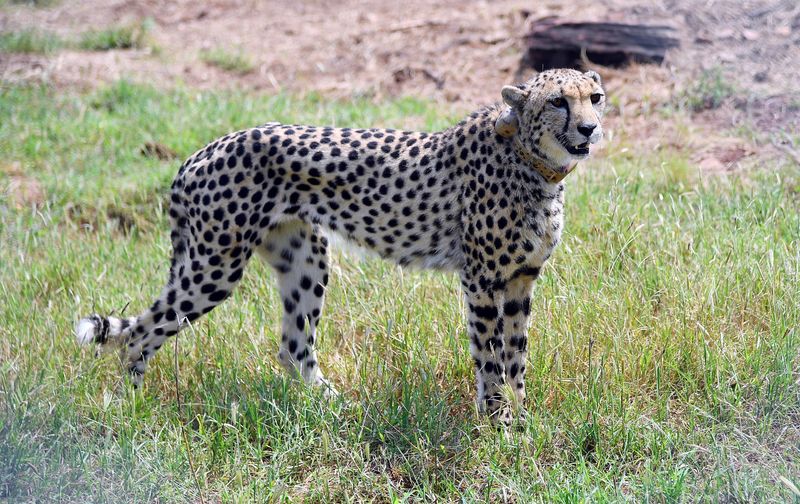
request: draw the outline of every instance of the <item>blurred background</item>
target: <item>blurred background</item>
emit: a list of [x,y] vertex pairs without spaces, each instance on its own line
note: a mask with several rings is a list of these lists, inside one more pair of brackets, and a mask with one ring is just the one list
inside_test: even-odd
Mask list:
[[[277,1],[93,1],[6,1],[0,13],[0,76],[4,82],[45,82],[59,88],[89,89],[123,78],[164,87],[174,86],[300,94],[316,93],[329,98],[365,97],[377,101],[400,96],[422,97],[463,112],[498,100],[502,85],[526,79],[543,67],[525,56],[537,43],[529,35],[549,23],[611,22],[667,26],[678,47],[669,47],[662,62],[606,69],[592,61],[591,47],[582,65],[600,70],[611,98],[610,130],[625,124],[625,133],[647,149],[680,144],[705,171],[727,171],[752,161],[773,161],[782,154],[798,155],[784,133],[796,130],[800,122],[798,85],[800,54],[800,4],[792,0],[671,0],[651,2],[627,0],[593,1],[402,1],[281,2]],[[688,110],[685,126],[693,128],[692,135],[684,135],[663,115],[664,108]],[[752,134],[730,139],[730,129],[749,129]],[[576,39],[592,33],[587,26]],[[615,44],[613,29],[607,38]]]

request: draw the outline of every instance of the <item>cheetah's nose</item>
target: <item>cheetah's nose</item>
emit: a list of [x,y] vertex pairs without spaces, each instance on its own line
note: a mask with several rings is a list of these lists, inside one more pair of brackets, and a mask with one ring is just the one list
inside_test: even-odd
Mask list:
[[582,124],[584,125],[579,125],[577,128],[578,132],[585,136],[586,138],[590,137],[597,126],[597,124]]

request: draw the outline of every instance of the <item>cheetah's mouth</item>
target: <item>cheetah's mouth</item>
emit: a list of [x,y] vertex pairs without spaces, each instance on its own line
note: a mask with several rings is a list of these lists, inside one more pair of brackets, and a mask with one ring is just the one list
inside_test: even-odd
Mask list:
[[577,145],[570,145],[564,142],[562,142],[563,147],[571,154],[576,155],[584,156],[589,154],[590,150],[589,146],[589,142],[585,142]]

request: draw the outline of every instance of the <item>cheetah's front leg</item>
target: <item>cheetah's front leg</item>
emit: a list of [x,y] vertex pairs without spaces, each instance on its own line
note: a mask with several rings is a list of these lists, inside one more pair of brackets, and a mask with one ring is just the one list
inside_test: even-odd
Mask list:
[[525,277],[516,279],[508,283],[505,290],[503,308],[504,344],[505,353],[504,360],[507,377],[518,402],[522,404],[525,398],[524,376],[526,369],[526,361],[528,342],[527,338],[530,314],[531,293],[534,281],[534,277]]
[[504,324],[500,310],[503,302],[503,293],[498,291],[475,289],[479,282],[465,278],[462,282],[465,291],[468,314],[468,330],[470,338],[470,349],[476,370],[478,407],[481,412],[485,412],[495,421],[507,426],[512,422],[511,407],[502,395],[502,388],[506,382],[505,354],[503,332]]

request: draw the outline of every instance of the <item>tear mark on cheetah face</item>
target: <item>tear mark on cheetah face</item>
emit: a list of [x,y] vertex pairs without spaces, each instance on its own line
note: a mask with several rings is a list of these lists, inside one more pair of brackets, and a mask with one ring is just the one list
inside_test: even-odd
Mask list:
[[523,85],[504,87],[502,91],[503,100],[509,107],[509,114],[516,118],[516,128],[524,146],[542,158],[564,167],[573,161],[587,158],[590,152],[590,145],[599,142],[603,135],[601,122],[606,102],[599,75],[592,71],[584,73],[573,70],[566,70],[552,73],[544,72]]

